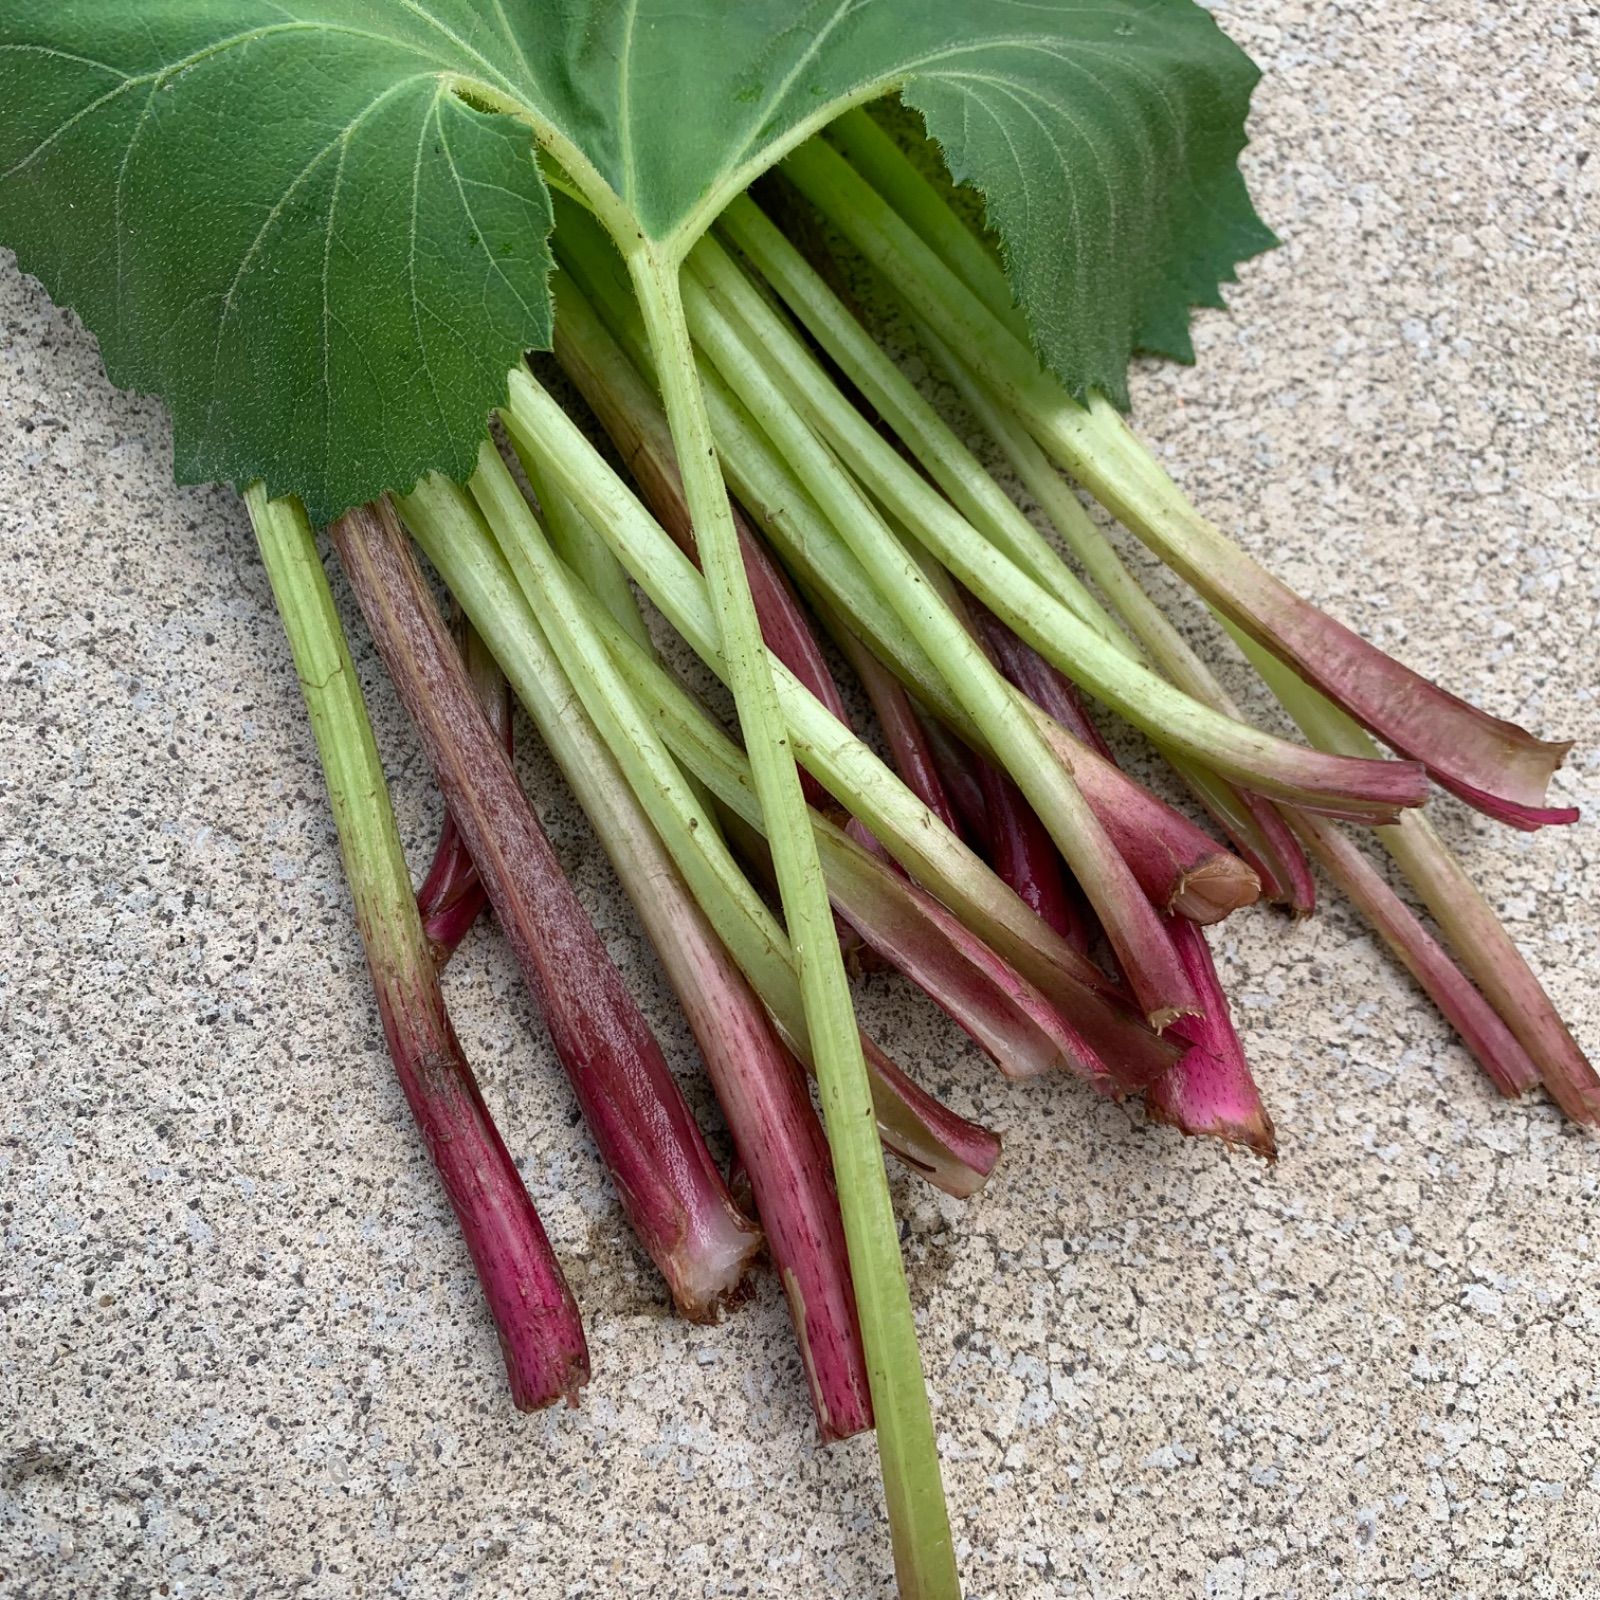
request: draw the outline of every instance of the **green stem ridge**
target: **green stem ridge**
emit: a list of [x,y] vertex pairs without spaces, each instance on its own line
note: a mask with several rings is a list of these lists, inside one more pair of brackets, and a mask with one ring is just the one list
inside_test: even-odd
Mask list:
[[628,258],[630,271],[653,352],[711,603],[774,857],[783,905],[796,958],[841,1204],[868,1365],[892,1543],[902,1591],[911,1600],[932,1600],[960,1593],[927,1392],[854,1012],[798,774],[745,572],[684,318],[677,268],[640,248]]
[[589,1359],[577,1308],[516,1167],[494,1127],[445,1009],[435,957],[425,937],[366,709],[310,527],[296,502],[269,499],[258,483],[244,493],[312,723],[382,1024],[395,1070],[466,1241],[498,1332],[515,1404],[524,1411],[575,1398],[589,1376]]

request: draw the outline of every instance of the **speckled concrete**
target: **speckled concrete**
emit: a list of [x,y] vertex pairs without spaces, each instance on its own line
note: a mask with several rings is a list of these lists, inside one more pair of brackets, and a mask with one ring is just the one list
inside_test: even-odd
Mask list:
[[[108,391],[89,340],[8,263],[0,274],[4,908],[0,1589],[6,1596],[883,1596],[887,1568],[871,1446],[812,1447],[797,1362],[772,1285],[722,1329],[684,1328],[629,1243],[499,940],[477,935],[448,977],[459,1026],[584,1307],[597,1373],[579,1413],[514,1416],[466,1260],[385,1065],[295,683],[239,509],[222,490],[174,491],[160,409]],[[1000,1600],[1101,1596],[1600,1597],[1600,1284],[1595,1227],[1600,1151],[1543,1105],[1500,1105],[1444,1027],[1339,906],[1300,929],[1258,913],[1228,923],[1217,947],[1284,1144],[1276,1170],[1150,1129],[1062,1084],[1013,1090],[881,981],[867,999],[904,1060],[959,1105],[1010,1127],[1010,1158],[986,1194],[965,1207],[899,1184],[968,1593]],[[1579,2],[1235,0],[1219,9],[1266,69],[1248,171],[1285,248],[1246,269],[1231,315],[1199,319],[1199,370],[1141,373],[1139,417],[1196,495],[1301,589],[1491,709],[1581,741],[1557,788],[1591,818],[1571,831],[1518,838],[1437,808],[1591,1050],[1599,1049],[1600,575],[1596,406],[1596,15]],[[581,822],[532,753],[525,770],[559,848],[686,1075],[694,1068],[653,967]],[[407,837],[420,852],[437,817],[413,743],[364,643],[358,644]]]

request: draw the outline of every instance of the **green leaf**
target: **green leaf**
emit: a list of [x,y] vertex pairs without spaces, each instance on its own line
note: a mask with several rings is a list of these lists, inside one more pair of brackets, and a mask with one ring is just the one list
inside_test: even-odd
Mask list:
[[1268,244],[1235,168],[1254,68],[1191,0],[701,0],[385,0],[8,0],[0,31],[0,239],[97,333],[114,381],[161,395],[173,414],[179,479],[264,479],[273,495],[297,491],[318,520],[436,468],[462,479],[519,351],[549,342],[548,197],[530,153],[530,134],[555,155],[622,243],[645,240],[666,259],[679,258],[734,192],[845,107],[897,90],[925,117],[957,177],[981,189],[1041,352],[1074,394],[1097,387],[1120,401],[1133,348],[1188,356],[1187,307],[1211,302],[1236,261]]

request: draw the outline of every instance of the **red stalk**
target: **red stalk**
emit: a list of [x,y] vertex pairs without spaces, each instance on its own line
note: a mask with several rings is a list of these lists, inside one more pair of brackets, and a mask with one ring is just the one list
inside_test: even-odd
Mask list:
[[[1029,1078],[1054,1070],[1067,1070],[1108,1095],[1136,1086],[1114,1076],[1096,1048],[1033,987],[937,902],[906,879],[859,824],[851,823],[847,831],[861,852],[855,871],[869,879],[876,873],[878,892],[851,894],[860,921],[853,922],[870,948],[912,981],[965,1030],[1009,1078]],[[1150,1049],[1146,1073],[1160,1070],[1160,1048]],[[1130,1069],[1117,1057],[1124,1074]],[[1136,1023],[1127,1029],[1134,1039]]]
[[984,1126],[960,1116],[912,1080],[864,1031],[862,1043],[872,1084],[875,1111],[884,1146],[933,1185],[956,1198],[969,1198],[983,1187],[1000,1157],[1001,1137]]
[[349,512],[332,529],[334,542],[395,687],[420,735],[432,768],[531,990],[636,1234],[661,1271],[681,1312],[692,1320],[711,1321],[743,1278],[761,1235],[736,1209],[652,1034],[538,825],[439,615],[392,510],[386,502]]
[[1065,761],[1071,761],[1079,787],[1152,903],[1188,920],[1211,924],[1259,897],[1259,881],[1248,865],[1216,843],[1208,834],[1084,744],[1078,742],[1055,720],[1039,712],[1040,726]]
[[1174,943],[1201,999],[1204,1015],[1178,1019],[1172,1030],[1192,1046],[1175,1066],[1146,1090],[1146,1105],[1151,1119],[1174,1126],[1187,1135],[1205,1135],[1248,1147],[1270,1161],[1277,1159],[1275,1134],[1234,1027],[1203,929],[1181,919],[1172,919],[1171,928]]
[[[1179,769],[1191,782],[1200,801],[1224,829],[1260,882],[1261,893],[1272,900],[1286,905],[1298,916],[1308,916],[1315,907],[1315,887],[1304,852],[1277,807],[1265,799],[1183,763]],[[1074,737],[1108,760],[1115,760],[1071,680],[985,608],[978,613],[992,650],[1010,681]],[[1192,920],[1213,921],[1216,917],[1203,915]]]
[[625,881],[682,1006],[707,1066],[789,1305],[822,1442],[841,1440],[872,1427],[871,1403],[846,1247],[826,1136],[813,1106],[802,1069],[781,1043],[765,1010],[715,934],[664,850],[641,809],[635,834],[622,847],[653,862],[646,874],[630,870]]
[[978,770],[990,824],[986,854],[995,871],[1043,921],[1079,950],[1088,947],[1087,929],[1068,893],[1066,875],[1051,837],[1014,783],[992,763],[979,759]]
[[989,832],[986,798],[978,767],[979,758],[958,738],[934,718],[919,713],[919,721],[927,743],[934,754],[943,786],[961,823],[961,832],[974,839],[987,840]]
[[[498,651],[512,685],[557,759],[617,868],[648,927],[657,872],[644,844],[663,845],[654,829],[634,823],[644,813],[588,716],[571,715],[570,686],[539,622],[505,564],[470,497],[452,486],[446,493],[422,490],[401,502],[409,527],[447,584]],[[875,1113],[883,1143],[907,1165],[944,1191],[963,1198],[982,1187],[999,1154],[999,1136],[956,1115],[905,1079],[869,1041],[863,1040]],[[799,1055],[806,1044],[797,993],[790,1000],[761,991],[787,1048]],[[654,674],[667,678],[652,654],[596,600],[591,619],[609,641],[648,662]],[[660,939],[665,963],[678,943],[668,928]],[[680,690],[685,705],[695,703]]]
[[576,1305],[522,1179],[489,1114],[446,1011],[436,971],[385,961],[382,936],[364,925],[369,962],[391,1061],[466,1243],[494,1323],[516,1407],[524,1412],[546,1407],[563,1398],[572,1407],[590,1374],[588,1353]]

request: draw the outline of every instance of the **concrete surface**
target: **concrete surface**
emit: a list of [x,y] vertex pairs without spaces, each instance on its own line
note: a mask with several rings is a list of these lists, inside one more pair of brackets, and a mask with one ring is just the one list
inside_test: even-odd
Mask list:
[[[514,1416],[466,1260],[385,1065],[296,688],[240,510],[224,490],[174,491],[160,408],[109,391],[89,340],[7,262],[0,277],[0,525],[4,538],[4,895],[0,1592],[8,1596],[883,1596],[889,1588],[872,1447],[813,1448],[792,1341],[773,1285],[721,1329],[680,1326],[628,1240],[500,943],[478,934],[448,977],[459,1026],[584,1306],[597,1374],[579,1413]],[[1061,1084],[1013,1090],[881,981],[867,999],[904,1061],[960,1106],[1010,1128],[1010,1157],[986,1194],[964,1207],[897,1181],[970,1596],[1600,1597],[1600,1150],[1543,1104],[1501,1105],[1426,1004],[1340,905],[1300,929],[1260,912],[1227,923],[1217,948],[1284,1144],[1277,1168],[1177,1139]],[[1230,0],[1224,18],[1265,67],[1248,173],[1286,247],[1246,269],[1231,314],[1200,317],[1198,370],[1142,372],[1138,416],[1199,499],[1301,589],[1491,710],[1580,741],[1556,789],[1587,812],[1577,829],[1520,837],[1436,808],[1592,1052],[1600,1047],[1600,763],[1596,371],[1596,15],[1579,2]],[[686,1076],[695,1070],[654,969],[581,822],[531,752],[525,770],[556,841]],[[417,861],[436,816],[414,745],[363,641],[357,647]]]

